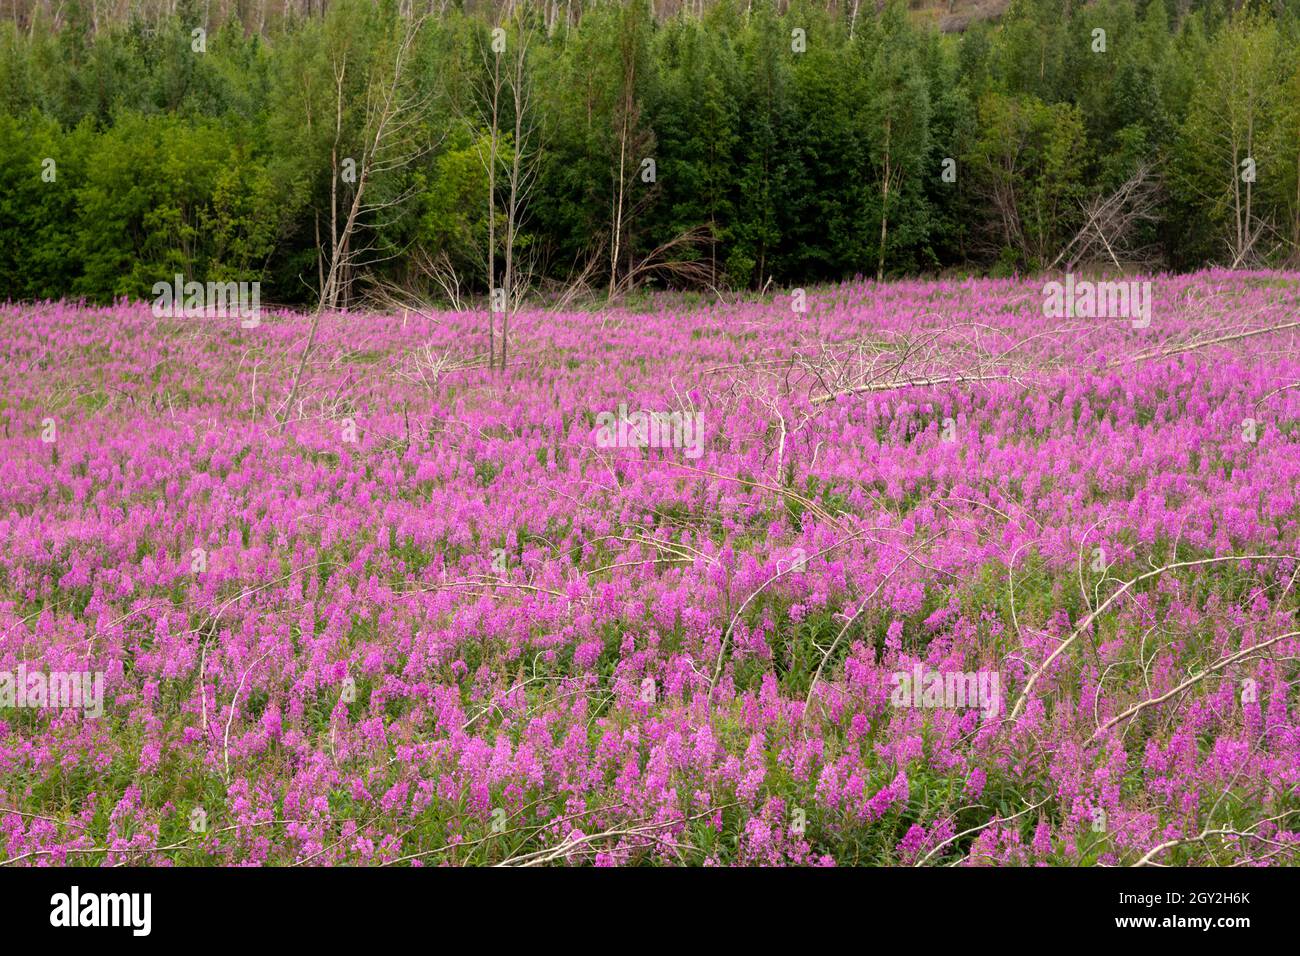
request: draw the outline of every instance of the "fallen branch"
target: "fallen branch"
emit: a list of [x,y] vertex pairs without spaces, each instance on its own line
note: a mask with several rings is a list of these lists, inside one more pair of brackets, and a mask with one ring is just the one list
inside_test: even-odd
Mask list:
[[1009,722],[1014,722],[1028,699],[1035,685],[1050,666],[1091,624],[1095,619],[1134,585],[1173,569],[1233,561],[1254,560],[1279,560],[1283,558],[1294,558],[1294,555],[1243,555],[1209,558],[1169,564],[1138,576],[1124,583],[1119,589],[1087,616],[1083,620],[1067,639],[1062,641],[1030,677],[1007,718]]
[[1113,360],[1106,365],[1107,369],[1129,363],[1144,361],[1154,358],[1163,358],[1211,346],[1300,327],[1300,320],[1276,326],[1207,339],[1169,348],[1156,349],[1133,356],[1124,357]]
[[947,384],[960,384],[983,381],[1016,381],[1012,376],[1000,374],[992,375],[954,376],[938,378],[869,383],[853,387],[813,398],[810,403],[817,406],[843,396],[867,392],[890,391],[910,387],[926,387]]
[[1300,636],[1300,631],[1293,631],[1241,650],[1218,662],[1184,681],[1164,694],[1141,702],[1131,707],[1098,727],[1089,742],[1093,742],[1109,728],[1149,707],[1160,704],[1209,676],[1239,661],[1249,655],[1286,639]]
[[[1164,842],[1151,849],[1132,866],[1137,867],[1151,865],[1155,856],[1167,849],[1183,844],[1201,841],[1215,835],[1222,835],[1246,838],[1262,839],[1255,831],[1240,831],[1230,828],[1222,828],[1210,829],[1206,828],[1195,837],[1176,839]],[[1257,827],[1265,823],[1272,822],[1300,811],[1290,810],[1258,822],[1253,826]]]

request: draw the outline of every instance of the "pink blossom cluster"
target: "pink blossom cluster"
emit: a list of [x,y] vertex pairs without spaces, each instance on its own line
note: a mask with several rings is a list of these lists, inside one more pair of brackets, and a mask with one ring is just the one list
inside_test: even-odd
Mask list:
[[[218,320],[154,317],[147,306],[7,305],[0,312],[0,672],[102,672],[104,713],[0,704],[0,863],[45,864],[669,864],[718,865],[1300,863],[1300,627],[1297,623],[1300,391],[1296,274],[1211,272],[1153,278],[1152,322],[1045,317],[1041,280],[860,282],[791,295],[694,305],[667,296],[635,309],[513,314],[509,367],[488,370],[484,313],[324,314],[297,386],[292,385],[313,316],[265,312],[256,329]],[[623,407],[680,416],[703,429],[700,454],[665,443],[600,441],[598,421]],[[897,692],[898,675],[995,673],[1001,699],[968,707]]]

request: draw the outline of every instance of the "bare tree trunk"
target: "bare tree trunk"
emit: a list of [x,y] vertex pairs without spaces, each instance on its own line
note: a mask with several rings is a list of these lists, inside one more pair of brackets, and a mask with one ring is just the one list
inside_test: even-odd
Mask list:
[[1233,169],[1232,173],[1233,189],[1233,206],[1235,237],[1232,251],[1234,256],[1233,267],[1235,268],[1240,259],[1244,243],[1242,216],[1240,156],[1235,130],[1233,136],[1232,153]]
[[613,298],[616,286],[621,237],[625,182],[625,166],[627,131],[627,118],[625,112],[620,137],[620,149],[615,207],[612,219],[612,237],[609,288],[609,297]]
[[1293,212],[1292,231],[1292,246],[1291,259],[1292,263],[1300,262],[1300,155],[1297,155],[1297,175],[1295,205]]
[[494,53],[491,117],[491,135],[488,164],[488,193],[489,233],[487,271],[487,283],[489,295],[488,323],[489,371],[494,367],[495,345],[494,339],[495,329],[494,307],[495,303],[495,262],[496,240],[495,201],[496,178],[499,131],[499,104],[501,88],[500,71],[500,54]]
[[505,311],[503,317],[501,335],[501,368],[505,369],[508,359],[509,316],[516,304],[516,291],[517,279],[514,252],[519,226],[521,206],[528,190],[527,173],[523,166],[527,145],[524,118],[529,106],[529,92],[526,83],[527,34],[521,26],[516,43],[513,77],[511,82],[514,117],[514,130],[512,160],[509,176],[509,197],[507,211],[505,260]]
[[884,163],[884,173],[882,183],[882,199],[880,243],[878,258],[877,282],[883,281],[883,271],[886,254],[888,215],[888,205],[892,172],[890,152],[891,144],[891,121],[887,119],[885,126],[885,139],[883,159]]
[[336,129],[331,151],[331,254],[319,301],[310,326],[307,340],[294,373],[279,425],[287,422],[318,332],[321,314],[337,305],[341,277],[350,274],[355,265],[351,241],[363,211],[381,208],[399,200],[365,207],[363,201],[369,177],[378,169],[391,170],[409,164],[426,150],[415,148],[394,158],[389,157],[390,150],[403,147],[415,123],[415,116],[427,105],[427,98],[408,103],[402,92],[412,47],[424,21],[420,19],[402,24],[396,43],[391,72],[368,80],[366,91],[366,115],[361,153],[356,162],[356,187],[342,230],[337,229],[338,209],[337,192],[340,173],[339,149],[342,138],[344,82],[347,60],[346,51],[334,69],[336,84]]
[[324,259],[322,253],[322,247],[320,229],[320,213],[318,208],[315,212],[315,230],[317,257],[318,273],[318,289],[323,297],[325,284],[324,263]]
[[337,264],[339,260],[338,215],[338,184],[341,174],[338,151],[342,135],[343,117],[343,94],[347,65],[345,53],[342,65],[336,65],[334,70],[336,85],[336,124],[334,140],[331,149],[330,223],[331,263],[327,283],[322,289],[321,304],[330,308],[335,306],[337,298],[336,288]]
[[622,39],[623,61],[623,82],[619,140],[618,176],[614,201],[611,243],[609,298],[614,297],[617,286],[618,266],[621,248],[624,220],[625,195],[627,183],[626,166],[628,143],[635,104],[636,54],[635,41],[625,35]]
[[[1247,247],[1247,251],[1254,245],[1255,237],[1251,235],[1253,186],[1253,175],[1250,181],[1246,182],[1245,213],[1245,220]],[[1248,118],[1246,151],[1248,156],[1254,156],[1254,144],[1253,140],[1254,124],[1254,112],[1253,107]],[[1254,105],[1252,96],[1252,106]]]

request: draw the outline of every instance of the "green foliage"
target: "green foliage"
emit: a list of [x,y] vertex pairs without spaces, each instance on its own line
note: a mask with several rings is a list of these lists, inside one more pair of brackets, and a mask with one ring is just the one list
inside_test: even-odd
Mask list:
[[[997,23],[976,22],[960,34],[940,34],[896,1],[875,12],[802,0],[719,0],[703,10],[657,19],[646,3],[597,4],[552,29],[530,8],[507,23],[507,52],[491,51],[493,23],[456,9],[431,20],[419,34],[405,91],[428,108],[368,170],[365,207],[352,242],[370,255],[347,281],[412,279],[430,261],[454,272],[466,294],[486,292],[490,226],[501,263],[516,104],[508,84],[497,91],[496,194],[489,187],[492,87],[526,40],[521,156],[528,185],[513,249],[538,280],[564,280],[588,265],[592,284],[623,275],[681,236],[672,257],[696,262],[699,286],[802,284],[868,274],[906,275],[955,267],[1005,274],[1051,263],[1081,225],[1081,205],[1115,190],[1145,164],[1163,184],[1155,221],[1143,224],[1135,245],[1156,250],[1166,266],[1300,260],[1300,34],[1294,3],[1266,10],[1212,2],[1103,0],[1072,12],[1046,0],[1015,0]],[[0,295],[12,298],[143,296],[179,271],[196,280],[261,280],[264,301],[314,302],[331,234],[357,187],[335,174],[343,157],[362,157],[375,129],[375,81],[392,68],[398,5],[339,0],[322,15],[247,28],[235,21],[212,26],[205,52],[194,52],[185,8],[171,20],[92,23],[86,5],[74,4],[60,25],[0,23]],[[1258,179],[1245,190],[1238,168],[1253,159]],[[653,182],[639,175],[645,159],[656,161]],[[957,180],[940,178],[947,160]]]
[[119,296],[145,297],[156,281],[166,281],[176,273],[207,278],[257,279],[274,242],[276,199],[269,174],[250,159],[248,146],[232,140],[233,124],[200,119],[191,121],[169,114],[148,114],[121,113],[114,124],[91,142],[76,200],[80,223],[73,251],[82,268],[72,285],[72,292],[100,301]]

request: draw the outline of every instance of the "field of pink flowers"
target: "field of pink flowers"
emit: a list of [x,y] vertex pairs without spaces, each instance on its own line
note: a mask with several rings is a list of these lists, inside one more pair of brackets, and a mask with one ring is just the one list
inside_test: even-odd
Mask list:
[[[640,310],[512,315],[511,366],[487,370],[483,314],[326,315],[292,407],[285,404],[311,316],[267,313],[255,329],[231,319],[154,319],[147,304],[98,309],[55,303],[0,308],[0,862],[19,864],[812,864],[1294,864],[1300,862],[1300,561],[1300,275],[1212,273],[1155,279],[1151,321],[1045,318],[1041,280],[858,283],[729,304],[650,299]],[[2,681],[18,675],[102,674],[100,708],[22,706]],[[639,410],[675,416],[664,447],[640,447]]]

